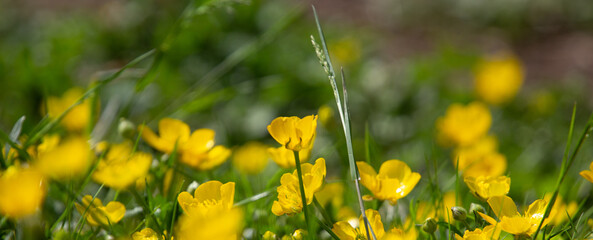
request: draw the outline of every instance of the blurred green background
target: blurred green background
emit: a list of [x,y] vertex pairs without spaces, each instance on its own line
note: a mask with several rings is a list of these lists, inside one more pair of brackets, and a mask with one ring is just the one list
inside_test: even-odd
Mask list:
[[[0,0],[0,128],[7,133],[19,117],[26,115],[24,132],[30,131],[43,117],[44,100],[49,96],[59,96],[73,86],[87,88],[103,75],[118,69],[136,57],[154,48],[163,50],[157,65],[143,82],[148,84],[139,90],[137,84],[152,63],[146,60],[100,90],[101,116],[115,116],[100,122],[109,129],[105,138],[114,138],[118,117],[124,117],[137,124],[146,123],[154,127],[159,119],[168,116],[183,119],[194,129],[208,127],[216,130],[218,143],[233,147],[255,139],[273,144],[265,127],[276,116],[316,114],[319,106],[328,105],[335,109],[332,90],[311,45],[310,34],[319,40],[310,4],[316,5],[335,66],[344,66],[349,93],[357,159],[365,159],[364,141],[366,129],[373,140],[372,162],[376,167],[384,160],[397,158],[406,161],[414,170],[426,174],[426,159],[435,160],[449,191],[454,177],[450,151],[435,144],[435,121],[452,102],[468,103],[477,99],[473,89],[473,71],[481,57],[500,51],[510,51],[520,59],[524,67],[525,80],[519,93],[511,102],[491,109],[494,121],[490,133],[497,136],[500,144],[499,151],[506,156],[509,164],[507,172],[512,179],[511,195],[527,202],[553,190],[564,150],[573,104],[577,103],[575,140],[593,109],[593,4],[588,0],[556,1],[549,0],[489,1],[461,0],[431,1],[380,0],[370,1],[274,1],[265,0],[211,1],[209,7],[193,12],[193,16],[176,25],[187,6],[202,2],[170,1],[94,1]],[[346,170],[341,130],[336,126],[320,131],[313,155],[326,157],[334,175]],[[585,144],[564,186],[581,186],[576,189],[564,189],[568,198],[588,196],[592,186],[578,175],[593,159],[593,146],[590,141]]]

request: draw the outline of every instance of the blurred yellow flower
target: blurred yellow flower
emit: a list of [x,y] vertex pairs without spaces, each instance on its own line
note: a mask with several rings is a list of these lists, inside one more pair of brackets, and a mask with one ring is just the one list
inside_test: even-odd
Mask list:
[[339,62],[343,65],[349,65],[355,63],[360,59],[361,53],[361,45],[358,39],[351,37],[346,37],[336,41],[338,42],[331,43],[332,54],[337,60]]
[[484,60],[476,67],[474,82],[476,92],[481,99],[490,104],[497,105],[504,103],[512,99],[518,92],[522,84],[524,76],[523,67],[519,59],[509,53],[500,53]]
[[322,105],[318,110],[318,118],[322,125],[323,126],[326,128],[330,128],[334,123],[334,113],[332,109],[332,108],[327,105]]
[[426,202],[423,201],[419,202],[416,208],[416,222],[423,222],[429,217],[441,220],[447,222],[453,222],[453,217],[451,213],[451,208],[457,206],[462,205],[459,198],[457,203],[455,202],[456,198],[454,190],[444,193],[441,200],[434,203]]
[[321,205],[321,206],[325,206],[330,203],[333,208],[337,209],[342,206],[344,198],[344,184],[341,182],[335,182],[329,183],[324,185],[319,192],[316,193],[315,196]]
[[85,217],[88,223],[93,226],[109,226],[114,224],[118,222],[122,219],[124,215],[126,210],[124,205],[117,201],[112,201],[104,206],[101,200],[97,198],[93,199],[92,195],[85,195],[82,200],[82,205],[75,203],[75,206],[78,212]]
[[224,184],[218,181],[208,181],[198,186],[194,193],[193,198],[189,192],[183,192],[178,195],[178,203],[187,215],[207,215],[211,212],[222,212],[230,210],[233,206],[235,187],[235,182],[229,182]]
[[231,154],[230,150],[223,146],[215,146],[215,132],[210,129],[196,129],[190,136],[190,129],[188,125],[179,120],[169,118],[165,118],[159,121],[159,132],[160,136],[157,136],[151,129],[144,125],[139,126],[142,136],[147,143],[159,151],[170,154],[176,148],[179,155],[180,162],[199,170],[209,170],[223,163]]
[[375,198],[382,200],[389,200],[391,204],[396,204],[398,199],[405,197],[415,186],[421,178],[420,173],[412,172],[407,164],[399,160],[388,160],[381,165],[378,175],[375,171],[372,166],[368,165],[366,162],[358,161],[357,166],[360,172],[361,182],[363,186],[364,186],[372,192]]
[[[89,99],[85,99],[82,103],[74,107],[62,118],[61,123],[64,127],[70,131],[80,131],[84,129],[87,125],[90,118],[91,104]],[[49,97],[47,100],[47,112],[50,118],[55,119],[57,118],[78,100],[84,94],[84,90],[79,88],[71,88],[63,94],[62,98],[54,97]]]
[[279,117],[273,120],[267,127],[270,134],[275,140],[288,149],[295,151],[300,151],[303,149],[311,149],[313,146],[316,134],[317,119],[317,115],[311,115],[303,118],[295,117]]
[[444,117],[437,118],[436,125],[438,132],[438,138],[442,145],[449,146],[468,146],[486,135],[491,125],[492,119],[490,112],[487,106],[479,102],[473,102],[465,106],[456,103],[449,106]]
[[[367,231],[364,223],[363,216],[361,215],[358,222],[358,226],[353,226],[347,221],[340,221],[334,224],[332,230],[341,240],[356,240],[367,239],[366,231]],[[385,234],[384,226],[383,225],[380,214],[376,210],[372,209],[366,209],[365,213],[372,229],[378,239],[382,239]]]
[[233,209],[223,210],[211,211],[196,215],[182,215],[175,226],[175,239],[180,240],[208,239],[227,240],[237,240],[242,229],[243,221],[243,212],[238,208],[231,208]]
[[93,155],[89,145],[86,139],[82,137],[74,137],[61,141],[57,136],[51,136],[49,137],[44,137],[44,142],[39,145],[37,159],[34,164],[42,173],[54,179],[63,180],[78,177],[85,173],[90,166]]
[[[455,148],[452,154],[453,165],[456,166],[458,165],[459,170],[462,171],[472,164],[481,160],[487,155],[498,152],[498,140],[493,136],[489,135],[483,137],[469,145]],[[459,161],[459,164],[456,162]]]
[[258,174],[264,170],[267,165],[269,160],[268,147],[262,143],[256,142],[249,142],[244,145],[238,148],[234,151],[233,160],[233,165],[241,173],[254,175]]
[[584,170],[580,172],[580,175],[588,181],[593,183],[593,162],[591,162],[590,166],[590,170]]
[[[273,161],[278,165],[283,168],[292,168],[296,167],[294,157],[293,151],[288,149],[283,146],[276,148],[267,148],[268,152]],[[308,162],[309,158],[310,158],[311,148],[306,148],[299,151],[299,157],[300,163]]]
[[152,161],[152,155],[142,152],[136,152],[132,153],[132,149],[131,142],[124,142],[119,144],[115,144],[111,146],[104,158],[100,159],[96,169],[93,173],[92,177],[94,181],[105,184],[107,186],[120,190],[124,190],[129,186],[136,183],[137,180],[142,180],[144,183],[144,179],[148,172]]
[[0,213],[1,215],[13,218],[19,218],[33,214],[40,208],[45,198],[47,190],[47,183],[42,174],[36,170],[29,168],[25,169],[15,166],[10,166],[9,168],[0,174]]
[[[487,200],[491,208],[500,221],[498,222],[492,218],[480,212],[478,212],[486,221],[495,226],[500,226],[502,230],[516,236],[529,236],[536,232],[538,226],[544,215],[547,202],[541,199],[534,201],[529,207],[526,212],[522,215],[517,211],[517,207],[511,198],[507,196],[495,196]],[[542,227],[548,224],[555,216],[556,212],[552,211],[547,219],[543,223]]]
[[[275,215],[280,216],[284,214],[293,215],[302,211],[303,205],[299,185],[298,174],[296,170],[292,173],[285,173],[281,178],[281,186],[277,187],[278,197],[278,201],[274,201],[272,208],[272,211]],[[320,189],[326,174],[326,167],[324,158],[318,158],[314,165],[307,163],[301,164],[303,184],[307,205],[313,201],[314,194]]]
[[500,234],[501,230],[500,226],[491,225],[487,226],[482,229],[476,228],[474,231],[466,230],[462,238],[460,235],[455,234],[455,239],[458,240],[484,240],[499,239]]
[[276,240],[276,234],[270,231],[266,231],[262,236],[262,240]]
[[414,240],[418,239],[418,233],[414,225],[416,225],[410,220],[412,219],[407,219],[402,228],[393,228],[391,229],[387,232],[386,233],[381,240]]
[[[569,220],[567,214],[571,217],[569,218],[574,218],[578,210],[578,203],[574,201],[573,201],[568,204],[565,203],[561,195],[558,195],[556,200],[552,208],[552,211],[557,213],[556,214],[551,220],[550,224],[552,224],[558,226],[563,223],[567,220]],[[552,199],[550,194],[546,194],[543,199],[548,202]]]
[[159,240],[159,236],[158,235],[155,231],[150,228],[145,228],[140,231],[136,232],[132,235],[132,239],[135,240]]
[[505,156],[499,153],[492,153],[485,156],[480,160],[473,163],[463,170],[463,175],[466,177],[492,176],[498,176],[502,175],[506,171],[507,165],[507,161]]
[[510,187],[511,179],[505,176],[491,177],[493,176],[481,176],[477,177],[465,177],[464,180],[471,192],[478,198],[484,201],[488,200],[490,197],[499,196],[504,196],[509,193]]

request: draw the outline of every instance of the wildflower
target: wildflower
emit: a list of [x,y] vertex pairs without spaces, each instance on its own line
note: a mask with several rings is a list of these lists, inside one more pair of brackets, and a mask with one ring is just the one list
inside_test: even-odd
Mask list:
[[464,232],[463,237],[460,236],[456,234],[454,239],[461,240],[484,240],[499,239],[500,234],[501,230],[499,226],[491,225],[490,225],[480,229],[478,228],[473,231],[467,230]]
[[468,167],[474,163],[482,160],[486,156],[497,152],[498,146],[498,140],[493,136],[489,135],[483,137],[469,145],[455,148],[452,155],[453,165],[459,169],[460,171],[464,171]]
[[319,120],[324,127],[327,128],[331,128],[334,124],[334,113],[332,109],[332,108],[327,105],[322,105],[318,110],[318,116]]
[[38,154],[37,159],[34,164],[44,174],[54,179],[70,179],[80,176],[85,173],[90,166],[92,154],[90,147],[86,139],[82,137],[74,137],[62,141],[56,136],[52,136],[48,137],[44,137],[43,143],[37,148]]
[[[442,202],[428,203],[430,202],[419,202],[416,209],[416,222],[423,222],[426,218],[430,217],[444,221],[449,222],[453,222],[453,217],[450,210],[453,207],[462,204],[460,202],[456,202],[455,192],[452,191],[444,193],[442,197]],[[458,201],[461,199],[457,199]]]
[[126,142],[119,144],[115,144],[111,146],[105,157],[100,160],[92,176],[94,180],[107,186],[120,190],[122,190],[133,184],[135,184],[137,180],[142,180],[144,183],[144,178],[147,174],[152,160],[152,155],[142,152],[136,152],[132,153],[132,147],[130,142]]
[[41,207],[47,192],[47,184],[42,174],[36,170],[28,168],[21,168],[17,166],[10,166],[9,168],[0,174],[0,213],[1,215],[13,218],[19,218],[33,214]]
[[276,240],[276,234],[270,231],[266,231],[262,236],[262,240]]
[[590,166],[590,170],[584,170],[580,172],[580,175],[588,181],[593,183],[593,162],[591,162]]
[[520,62],[516,57],[508,53],[500,53],[490,58],[485,59],[479,64],[476,70],[474,78],[475,89],[480,98],[490,104],[499,105],[512,99],[518,92],[522,84],[524,76],[522,64]]
[[273,120],[267,128],[272,137],[283,146],[284,146],[288,149],[295,151],[300,151],[303,149],[312,148],[316,134],[317,119],[317,115],[311,115],[303,118],[293,117],[279,117]]
[[395,227],[391,229],[387,232],[385,234],[381,240],[414,240],[418,239],[418,232],[417,232],[413,222],[412,223],[411,219],[407,219],[404,224],[403,228],[397,228]]
[[198,186],[194,193],[193,198],[189,192],[183,192],[178,195],[178,200],[179,204],[186,214],[191,215],[207,215],[206,213],[215,211],[220,212],[228,211],[233,207],[235,187],[235,182],[229,182],[224,184],[218,181],[208,181]]
[[[569,215],[572,219],[573,218],[578,210],[578,206],[577,202],[573,201],[569,203],[568,204],[564,202],[561,195],[558,195],[554,204],[552,208],[552,211],[558,213],[552,218],[551,219],[551,224],[558,226],[567,220]],[[548,202],[551,200],[551,195],[547,194],[544,196],[544,200]]]
[[233,161],[233,165],[242,173],[250,174],[255,175],[260,173],[267,166],[269,158],[268,153],[267,146],[261,143],[257,142],[250,142],[240,147],[234,152]]
[[[272,212],[276,215],[279,216],[284,214],[291,215],[301,212],[303,207],[299,185],[298,174],[296,170],[292,173],[285,173],[281,178],[281,186],[277,187],[278,197],[278,201],[274,201],[272,208]],[[316,160],[314,165],[307,163],[301,164],[303,184],[307,205],[313,201],[314,193],[320,189],[326,174],[325,160],[322,157]]]
[[101,200],[97,198],[93,199],[92,195],[85,195],[82,200],[82,205],[75,203],[75,206],[77,210],[81,215],[85,216],[88,223],[93,226],[109,226],[118,222],[122,219],[126,211],[125,207],[122,203],[115,201],[110,202],[104,206]]
[[321,190],[315,194],[315,196],[321,205],[324,206],[331,203],[331,205],[336,209],[343,205],[344,184],[341,182],[332,182],[334,183],[325,184]]
[[140,126],[142,136],[147,143],[159,151],[170,154],[175,148],[180,156],[179,161],[199,170],[209,170],[223,163],[230,155],[230,150],[223,146],[215,146],[215,132],[210,129],[196,129],[190,136],[190,129],[188,125],[179,120],[169,118],[165,118],[159,121],[159,137],[154,132],[144,125]]
[[[283,146],[282,146],[278,148],[268,148],[268,152],[274,162],[283,168],[295,168],[294,152],[290,150]],[[299,151],[299,157],[300,163],[308,162],[311,152],[311,148],[306,148]]]
[[135,240],[158,240],[159,238],[158,234],[153,230],[150,228],[145,228],[140,231],[136,232],[132,235],[132,239]]
[[[544,215],[547,203],[545,200],[541,199],[535,201],[531,204],[526,212],[522,215],[518,212],[515,204],[511,198],[507,196],[495,196],[488,199],[488,203],[500,221],[499,224],[492,218],[482,213],[479,213],[486,221],[493,225],[501,227],[504,231],[517,236],[528,236],[534,234]],[[548,224],[555,215],[555,210],[550,215],[543,223],[542,227]]]
[[490,112],[487,106],[479,102],[473,102],[465,106],[458,104],[452,104],[447,110],[445,116],[439,118],[436,123],[438,131],[438,136],[441,142],[446,145],[463,146],[469,145],[486,135],[491,125],[492,119]]
[[501,154],[496,153],[485,156],[481,161],[475,162],[463,171],[463,175],[468,177],[489,176],[498,176],[502,175],[505,171],[507,167],[507,161],[505,156]]
[[[367,232],[364,222],[363,217],[361,214],[359,221],[358,227],[352,225],[346,221],[341,221],[334,224],[332,230],[341,240],[350,240],[367,239],[366,230]],[[366,209],[365,213],[372,229],[377,239],[381,239],[385,233],[384,227],[381,218],[380,214],[375,210],[371,209]],[[369,232],[370,235],[370,229]]]
[[465,177],[464,180],[470,190],[475,196],[481,200],[485,201],[491,197],[498,196],[504,196],[509,192],[510,188],[510,178],[503,176],[496,177],[488,176],[481,176],[476,178],[474,177]]
[[[91,104],[89,99],[86,99],[80,104],[72,108],[62,119],[60,123],[70,131],[80,131],[84,129],[87,125],[90,119]],[[79,98],[83,96],[84,92],[81,88],[71,88],[63,94],[62,98],[53,97],[49,97],[47,101],[47,112],[50,118],[55,119],[59,117],[63,113],[71,106],[76,103]]]
[[243,212],[238,208],[231,208],[233,209],[211,211],[196,215],[182,215],[175,226],[175,240],[206,239],[233,240],[239,239],[237,237],[242,230],[243,218]]
[[382,200],[389,200],[392,204],[396,204],[397,200],[406,196],[415,186],[421,178],[420,173],[412,172],[408,165],[399,160],[388,160],[382,164],[378,174],[375,171],[372,167],[365,162],[359,161],[357,162],[357,166],[360,172],[361,180],[362,185],[363,185],[372,192],[375,198]]
[[344,65],[350,65],[357,62],[360,58],[361,54],[361,43],[356,38],[352,37],[345,37],[336,42],[332,43],[331,49],[334,57],[336,57],[337,61]]

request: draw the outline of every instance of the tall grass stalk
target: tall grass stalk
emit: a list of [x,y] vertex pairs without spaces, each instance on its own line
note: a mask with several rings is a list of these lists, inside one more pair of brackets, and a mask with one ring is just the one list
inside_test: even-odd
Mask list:
[[349,162],[350,168],[350,173],[351,177],[354,181],[358,199],[359,205],[364,222],[367,238],[367,239],[371,239],[371,234],[375,240],[377,239],[366,215],[364,205],[362,198],[360,183],[359,184],[360,176],[354,158],[352,142],[352,137],[350,123],[350,117],[348,111],[348,99],[343,68],[341,71],[343,94],[343,105],[342,102],[335,78],[336,75],[334,70],[321,26],[314,5],[312,7],[321,43],[321,47],[316,42],[313,36],[311,36],[312,43],[315,48],[318,57],[330,81],[339,113],[345,136]]

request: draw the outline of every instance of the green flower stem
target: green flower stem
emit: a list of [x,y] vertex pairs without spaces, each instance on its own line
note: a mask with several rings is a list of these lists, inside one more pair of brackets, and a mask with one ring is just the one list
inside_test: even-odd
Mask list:
[[308,231],[310,236],[313,234],[309,215],[307,207],[307,203],[304,186],[302,178],[302,173],[299,155],[298,151],[293,151],[294,155],[295,163],[297,171],[299,183],[299,189],[300,189],[302,205],[303,205],[302,210],[304,213]]
[[333,224],[333,222],[330,216],[324,208],[319,202],[315,196],[313,199],[313,204],[314,202],[315,206],[317,209],[321,214],[324,219],[329,226],[332,226]]

